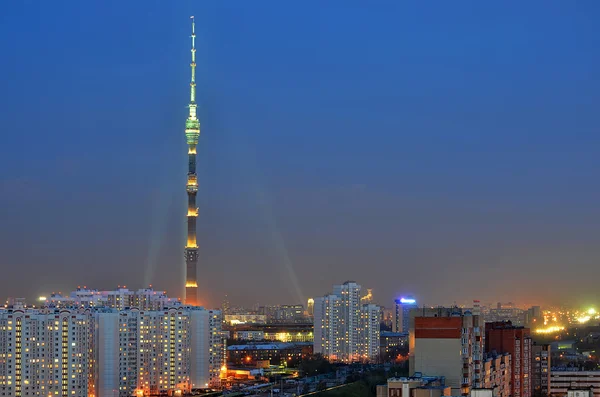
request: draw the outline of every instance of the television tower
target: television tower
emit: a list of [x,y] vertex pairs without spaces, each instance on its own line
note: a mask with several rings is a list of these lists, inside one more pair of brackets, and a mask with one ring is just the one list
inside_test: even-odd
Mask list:
[[198,209],[196,206],[196,198],[198,187],[196,168],[196,149],[200,132],[200,123],[197,117],[195,73],[196,64],[195,61],[195,23],[194,16],[192,16],[191,55],[191,73],[190,92],[189,115],[186,121],[185,135],[188,147],[188,169],[186,190],[188,198],[187,217],[187,243],[185,249],[186,271],[185,294],[185,304],[195,306],[199,306],[198,295],[197,274],[198,248],[196,234],[196,225],[198,213]]

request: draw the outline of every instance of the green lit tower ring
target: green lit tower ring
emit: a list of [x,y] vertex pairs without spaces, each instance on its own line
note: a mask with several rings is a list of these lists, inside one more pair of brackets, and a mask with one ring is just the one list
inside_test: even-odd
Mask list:
[[195,58],[195,21],[192,15],[192,33],[191,38],[192,42],[191,51],[191,73],[190,92],[189,115],[186,121],[185,135],[188,147],[188,169],[186,190],[188,198],[187,217],[187,243],[185,249],[186,272],[185,293],[185,303],[188,305],[199,306],[198,294],[197,273],[198,251],[196,232],[196,226],[198,213],[198,209],[196,205],[196,198],[198,187],[196,168],[196,149],[200,133],[200,123],[197,117],[195,71],[196,65]]

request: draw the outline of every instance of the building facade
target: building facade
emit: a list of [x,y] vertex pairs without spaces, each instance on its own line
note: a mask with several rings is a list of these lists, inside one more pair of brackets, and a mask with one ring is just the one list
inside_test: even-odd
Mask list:
[[487,352],[508,353],[511,355],[511,372],[512,376],[511,389],[511,395],[514,397],[531,397],[532,385],[531,356],[532,358],[532,342],[530,336],[530,331],[528,328],[513,326],[510,321],[502,322],[486,323],[485,330],[485,346]]
[[92,325],[89,312],[78,310],[24,310],[0,310],[0,395],[20,397],[25,396],[47,396],[51,395],[85,397],[94,393],[93,378],[88,369],[93,363],[90,351],[93,347],[93,343],[89,336]]
[[511,355],[507,353],[500,355],[491,355],[486,358],[483,363],[483,369],[480,380],[474,383],[474,387],[471,391],[472,396],[474,390],[492,390],[491,397],[510,397],[511,389]]
[[533,344],[531,348],[532,354],[531,364],[532,376],[532,394],[546,396],[549,394],[551,370],[551,346],[548,344]]
[[315,299],[314,308],[314,351],[321,354],[332,361],[346,362],[365,361],[374,361],[379,359],[379,347],[380,339],[379,321],[381,308],[373,303],[361,303],[361,286],[353,282],[349,281],[341,285],[334,285],[332,294]]
[[362,356],[362,361],[377,362],[380,358],[380,327],[381,307],[372,303],[362,305],[360,315],[361,317],[359,323],[359,337],[358,341],[359,351]]
[[444,376],[446,380],[446,384],[452,388],[453,393],[464,395],[469,394],[474,382],[480,382],[483,376],[482,371],[483,351],[482,318],[456,307],[445,308],[415,309],[411,311],[409,338],[409,373],[413,374],[418,372],[429,375]]
[[313,342],[314,338],[313,329],[313,325],[309,324],[296,324],[274,325],[265,325],[255,324],[253,325],[239,325],[231,328],[233,339],[239,340],[254,341],[293,342]]
[[174,308],[158,311],[146,311],[135,309],[120,310],[111,308],[37,309],[0,309],[0,396],[93,396],[128,397],[135,393],[156,394],[218,385],[221,367],[225,364],[225,347],[221,328],[222,320],[220,312],[194,308]]
[[400,351],[408,346],[408,334],[403,333],[391,332],[380,332],[380,352],[382,357],[386,358],[390,360],[394,358],[398,355]]
[[119,286],[118,289],[101,291],[84,287],[79,287],[68,295],[52,294],[39,304],[49,308],[71,308],[75,307],[90,308],[96,307],[111,308],[121,310],[136,308],[140,310],[162,310],[168,308],[183,306],[179,299],[168,297],[165,291],[155,291],[152,287],[141,289],[135,291]]
[[[575,391],[579,391],[583,397],[585,390],[590,390],[594,397],[600,397],[600,371],[573,371],[551,370],[550,393],[551,396],[555,397],[571,395],[576,395]],[[569,394],[570,391],[574,393]]]
[[244,345],[232,345],[227,347],[227,361],[228,365],[238,366],[243,365],[248,366],[252,366],[261,361],[267,361],[272,365],[285,365],[296,364],[303,358],[310,356],[313,352],[313,346],[309,343],[286,343],[279,342],[275,343],[250,344]]
[[274,306],[267,306],[261,307],[262,314],[266,315],[266,320],[267,324],[299,324],[308,323],[309,319],[305,312],[304,305],[276,305]]
[[139,392],[145,395],[165,393],[175,390],[189,391],[193,389],[219,385],[220,368],[224,365],[223,344],[220,312],[198,309],[173,309],[163,311],[142,311],[135,309],[122,311],[100,310],[94,314],[96,326],[94,331],[96,374],[96,392],[98,396],[110,395],[111,391],[119,390],[118,397],[127,397]]
[[395,300],[395,306],[393,330],[395,332],[399,332],[408,333],[410,325],[410,312],[418,307],[414,298],[409,296],[401,298]]

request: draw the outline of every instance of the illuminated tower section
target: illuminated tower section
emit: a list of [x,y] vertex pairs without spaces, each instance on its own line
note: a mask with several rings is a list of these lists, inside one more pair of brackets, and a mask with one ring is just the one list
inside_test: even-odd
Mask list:
[[187,184],[186,189],[188,198],[187,217],[187,243],[185,249],[186,270],[185,299],[186,304],[195,306],[199,304],[198,299],[197,273],[198,251],[196,232],[196,227],[198,212],[196,205],[196,198],[198,187],[196,169],[196,149],[200,132],[200,125],[197,115],[195,74],[196,63],[195,62],[195,23],[193,15],[192,18],[192,33],[191,38],[192,42],[191,53],[191,71],[190,94],[189,115],[186,121],[185,135],[188,147],[188,165]]

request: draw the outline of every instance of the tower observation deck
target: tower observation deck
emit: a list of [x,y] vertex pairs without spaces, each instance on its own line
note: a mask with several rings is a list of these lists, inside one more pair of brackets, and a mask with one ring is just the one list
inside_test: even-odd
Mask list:
[[197,276],[198,248],[196,233],[196,227],[198,212],[196,205],[196,197],[198,189],[198,184],[196,170],[196,148],[200,133],[200,123],[197,117],[195,71],[196,66],[195,59],[195,21],[192,15],[191,56],[191,71],[190,94],[189,115],[186,121],[185,132],[188,149],[188,168],[186,189],[188,198],[187,215],[187,242],[185,248],[186,274],[185,291],[185,304],[195,306],[199,306]]

